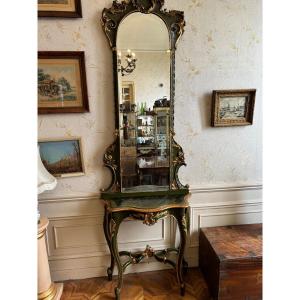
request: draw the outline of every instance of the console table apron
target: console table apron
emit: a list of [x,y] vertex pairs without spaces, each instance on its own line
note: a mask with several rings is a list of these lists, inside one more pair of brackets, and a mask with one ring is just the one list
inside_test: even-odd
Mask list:
[[[175,268],[177,275],[177,279],[180,286],[181,295],[184,296],[185,292],[185,284],[183,278],[183,267],[187,267],[187,264],[184,260],[184,251],[186,243],[187,231],[189,226],[188,205],[187,196],[166,196],[164,197],[134,198],[125,200],[117,199],[104,200],[105,204],[105,213],[103,225],[105,235],[111,254],[111,262],[110,266],[107,270],[108,278],[111,282],[115,263],[116,263],[118,271],[118,282],[115,291],[116,299],[120,299],[120,292],[122,287],[123,277],[124,270],[130,265],[140,263],[144,258],[153,257],[158,261],[163,263],[167,263],[171,265]],[[177,221],[180,233],[180,244],[178,248],[171,248],[155,251],[148,245],[144,252],[133,253],[125,251],[118,252],[117,236],[119,228],[122,221],[128,218],[143,221],[144,224],[150,226],[156,224],[161,219],[172,215]],[[168,253],[177,253],[177,258],[175,262],[168,258]],[[126,256],[128,259],[123,265],[120,258]]]

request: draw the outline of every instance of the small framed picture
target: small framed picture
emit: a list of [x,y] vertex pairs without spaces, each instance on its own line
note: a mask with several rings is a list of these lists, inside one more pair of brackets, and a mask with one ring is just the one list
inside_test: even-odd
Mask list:
[[211,124],[213,127],[230,126],[234,126],[253,125],[253,120],[254,108],[255,104],[256,90],[254,89],[248,89],[246,90],[217,90],[213,91],[212,116],[212,120]]
[[89,111],[87,87],[84,52],[73,52],[63,51],[55,52],[38,52],[38,85],[37,89],[38,95],[38,114],[64,113],[81,113]]
[[123,103],[126,102],[130,102],[132,104],[136,103],[135,102],[135,89],[134,82],[132,81],[122,81],[122,99]]
[[42,140],[38,142],[40,154],[43,163],[45,167],[53,176],[58,177],[66,177],[81,176],[85,174],[83,159],[81,140],[80,138],[72,138],[68,139]]
[[38,0],[38,17],[56,17],[77,18],[81,18],[82,16],[81,0]]

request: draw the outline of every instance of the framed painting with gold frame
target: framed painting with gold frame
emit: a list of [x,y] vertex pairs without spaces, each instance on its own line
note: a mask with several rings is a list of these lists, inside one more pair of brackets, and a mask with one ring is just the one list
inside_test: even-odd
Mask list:
[[238,126],[253,125],[254,104],[255,105],[256,89],[246,89],[244,90],[217,90],[213,91],[212,108],[212,120],[211,125],[214,127],[234,126]]
[[81,176],[85,175],[84,161],[83,157],[81,137],[73,137],[71,138],[45,139],[38,140],[40,155],[43,163],[45,167],[53,176],[58,177],[68,177]]
[[53,51],[51,52],[38,52],[38,85],[37,89],[38,97],[38,114],[64,113],[80,113],[89,111],[87,87],[84,52]]
[[80,18],[82,17],[82,13],[81,0],[38,0],[38,17],[57,17],[76,18]]

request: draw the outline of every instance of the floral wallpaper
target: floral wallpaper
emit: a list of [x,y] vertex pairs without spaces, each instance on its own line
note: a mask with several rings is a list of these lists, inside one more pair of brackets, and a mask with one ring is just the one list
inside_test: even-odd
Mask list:
[[[176,77],[175,122],[176,140],[182,145],[185,152],[187,167],[181,169],[180,176],[183,183],[188,183],[192,186],[228,185],[261,183],[262,167],[262,90],[262,0],[166,0],[165,8],[185,11],[186,26],[184,35],[178,45],[176,56]],[[40,115],[38,122],[38,133],[40,138],[82,137],[86,176],[58,179],[58,187],[53,191],[42,194],[40,198],[80,197],[98,194],[100,189],[106,187],[110,181],[110,172],[102,165],[102,158],[106,148],[114,141],[114,108],[112,66],[112,55],[106,38],[102,30],[100,21],[102,9],[111,5],[112,0],[82,0],[83,19],[39,19],[38,24],[39,51],[85,51],[90,113],[76,114]],[[238,89],[241,88],[257,88],[257,95],[253,126],[217,128],[210,127],[211,95],[213,89]]]

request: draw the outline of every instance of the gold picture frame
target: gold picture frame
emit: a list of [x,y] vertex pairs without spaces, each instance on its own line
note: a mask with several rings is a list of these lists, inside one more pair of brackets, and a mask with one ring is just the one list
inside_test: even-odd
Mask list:
[[212,117],[211,126],[215,127],[238,126],[244,126],[253,124],[253,119],[255,102],[256,94],[256,89],[246,89],[242,90],[217,90],[213,91],[212,102]]
[[38,51],[38,84],[37,88],[38,100],[38,114],[79,113],[89,112],[87,85],[85,62],[85,53],[82,51]]
[[38,17],[53,17],[74,18],[82,18],[82,11],[81,0],[38,0]]
[[85,169],[83,153],[82,141],[80,137],[72,137],[68,138],[41,139],[40,138],[38,142],[40,154],[43,163],[48,172],[54,176],[60,178],[72,177],[83,176],[85,175]]

